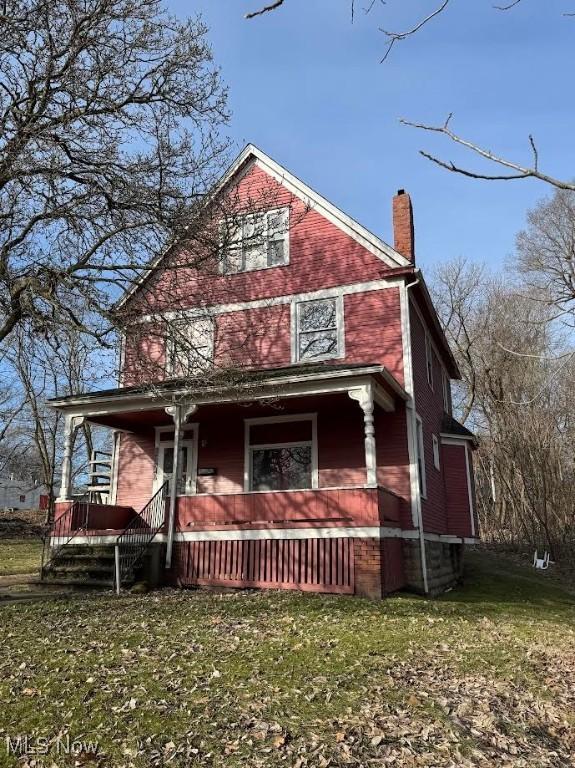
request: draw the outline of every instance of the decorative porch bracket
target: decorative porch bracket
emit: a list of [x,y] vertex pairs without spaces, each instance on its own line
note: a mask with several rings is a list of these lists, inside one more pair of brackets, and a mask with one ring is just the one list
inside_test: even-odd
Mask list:
[[85,416],[78,416],[66,415],[64,429],[64,446],[61,470],[61,484],[59,494],[57,501],[69,501],[71,497],[72,485],[72,457],[75,438],[75,434],[78,428],[84,424]]
[[364,419],[364,430],[365,458],[367,477],[367,486],[372,487],[377,486],[376,440],[375,439],[374,416],[374,394],[372,385],[370,383],[348,390],[348,396],[353,400],[358,402],[363,411]]
[[171,416],[174,422],[173,471],[170,495],[167,538],[166,560],[165,565],[166,569],[171,568],[175,523],[178,485],[178,477],[180,469],[180,452],[182,427],[190,416],[197,410],[197,405],[188,403],[168,405],[165,409],[166,413]]

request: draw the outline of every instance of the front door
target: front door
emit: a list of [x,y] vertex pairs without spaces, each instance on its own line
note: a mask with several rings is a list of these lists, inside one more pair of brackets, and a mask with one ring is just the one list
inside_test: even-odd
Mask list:
[[[182,441],[180,448],[180,455],[177,491],[178,495],[187,495],[195,492],[193,485],[192,471],[193,463],[193,445],[191,441]],[[174,445],[173,441],[161,441],[159,447],[157,472],[156,477],[155,490],[157,491],[165,481],[171,480],[173,476],[174,460]]]

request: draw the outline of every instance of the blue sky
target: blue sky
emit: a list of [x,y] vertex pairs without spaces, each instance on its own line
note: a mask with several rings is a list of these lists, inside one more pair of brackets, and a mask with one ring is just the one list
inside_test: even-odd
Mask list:
[[424,268],[444,259],[464,255],[497,267],[513,252],[515,235],[524,224],[526,211],[550,191],[539,181],[494,182],[472,181],[436,168],[417,153],[421,147],[478,167],[472,157],[460,154],[449,142],[399,125],[399,117],[440,124],[449,112],[454,112],[452,127],[459,133],[509,157],[526,162],[530,159],[527,136],[533,132],[540,152],[541,167],[552,174],[570,178],[574,164],[571,48],[575,32],[575,18],[565,18],[569,0],[524,0],[513,10],[503,13],[492,8],[496,0],[453,0],[447,12],[412,39],[398,44],[385,64],[378,63],[386,46],[378,26],[401,30],[438,2],[390,0],[366,15],[363,11],[369,0],[356,0],[356,22],[351,26],[349,0],[287,0],[281,9],[248,22],[243,14],[260,6],[262,0],[167,0],[169,8],[179,15],[200,11],[210,28],[209,37],[229,90],[232,115],[229,131],[238,148],[251,141],[374,232],[391,242],[390,200],[398,187],[410,191],[415,208],[417,257]]

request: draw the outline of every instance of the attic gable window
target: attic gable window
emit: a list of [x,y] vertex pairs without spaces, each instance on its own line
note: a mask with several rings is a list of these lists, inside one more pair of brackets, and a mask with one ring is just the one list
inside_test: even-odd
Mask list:
[[228,219],[223,228],[224,251],[221,263],[221,271],[226,274],[231,274],[269,268],[289,264],[289,207],[256,213],[240,215],[234,220]]
[[343,353],[343,303],[341,297],[301,302],[295,304],[295,361],[320,360],[342,357]]
[[213,361],[214,341],[214,329],[213,322],[208,319],[189,318],[175,321],[170,324],[166,346],[166,374],[173,378],[193,376],[199,375],[211,367]]

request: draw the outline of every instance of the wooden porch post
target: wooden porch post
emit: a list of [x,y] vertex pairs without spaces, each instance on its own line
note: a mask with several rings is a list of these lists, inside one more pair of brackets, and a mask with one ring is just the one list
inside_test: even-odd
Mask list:
[[364,421],[364,442],[365,446],[366,478],[368,486],[373,487],[377,486],[377,471],[376,448],[374,421],[374,405],[373,390],[371,384],[367,384],[357,388],[349,390],[348,394],[350,398],[358,402],[363,411]]
[[197,406],[188,404],[186,405],[177,404],[165,408],[166,412],[173,418],[174,424],[173,469],[170,493],[167,539],[166,560],[165,565],[166,569],[171,568],[174,536],[175,528],[176,508],[178,491],[178,477],[180,469],[180,454],[182,427],[187,419],[197,408]]
[[64,448],[61,467],[61,484],[59,494],[57,501],[65,501],[70,500],[72,485],[72,457],[75,432],[80,427],[84,420],[84,417],[66,415],[65,419],[64,434]]

